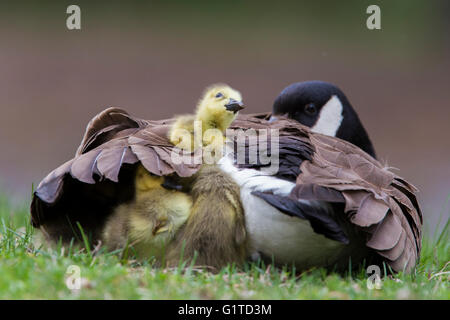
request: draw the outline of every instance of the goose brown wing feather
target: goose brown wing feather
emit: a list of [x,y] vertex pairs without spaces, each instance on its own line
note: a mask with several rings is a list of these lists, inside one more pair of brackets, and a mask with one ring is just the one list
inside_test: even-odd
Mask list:
[[[81,143],[74,158],[70,160],[51,172],[41,181],[34,194],[30,209],[31,213],[32,224],[36,227],[43,225],[49,220],[60,218],[66,215],[76,218],[81,215],[100,216],[97,224],[101,224],[109,209],[116,205],[121,193],[128,194],[125,189],[133,190],[132,182],[133,170],[130,166],[140,161],[150,173],[161,176],[175,173],[181,176],[190,176],[198,170],[199,165],[194,163],[187,164],[171,162],[171,153],[175,147],[170,142],[167,137],[172,119],[157,121],[147,121],[132,117],[125,110],[118,108],[108,108],[93,118],[89,123]],[[104,210],[100,208],[93,210],[95,202],[99,203],[98,197],[102,198]],[[69,207],[73,202],[77,203],[77,210],[84,213],[78,213]],[[88,185],[95,185],[95,193],[86,191],[93,189]]]
[[[318,134],[310,133],[310,141],[314,148],[312,160],[302,162],[296,186],[290,195],[297,198],[320,199],[323,188],[332,189],[341,193],[345,200],[345,207],[344,211],[348,218],[349,223],[366,234],[366,246],[372,249],[386,260],[394,271],[411,271],[419,259],[421,246],[422,215],[415,194],[416,188],[390,171],[379,162],[355,146],[339,139]],[[304,185],[316,185],[314,189],[310,187],[305,189]]]
[[126,128],[137,128],[143,125],[143,123],[137,119],[132,119],[125,110],[115,107],[110,107],[101,112],[92,119],[91,119],[86,128],[86,130],[81,143],[75,155],[79,155],[93,149],[100,144],[109,140],[110,136]]

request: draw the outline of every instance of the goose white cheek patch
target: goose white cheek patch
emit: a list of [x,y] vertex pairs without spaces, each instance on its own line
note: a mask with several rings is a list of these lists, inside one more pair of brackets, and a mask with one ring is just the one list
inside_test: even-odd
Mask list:
[[333,95],[329,100],[322,108],[320,112],[319,117],[315,125],[311,127],[311,131],[322,134],[331,136],[335,136],[340,126],[343,119],[343,115],[342,114],[343,108],[342,104],[340,100],[337,96]]

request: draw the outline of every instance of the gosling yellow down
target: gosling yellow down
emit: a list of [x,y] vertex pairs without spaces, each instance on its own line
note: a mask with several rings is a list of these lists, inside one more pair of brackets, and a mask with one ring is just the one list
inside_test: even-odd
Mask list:
[[[244,215],[237,184],[214,164],[203,164],[199,171],[192,177],[182,178],[175,176],[161,176],[152,175],[140,164],[137,170],[135,180],[136,195],[133,201],[118,206],[105,225],[102,239],[109,248],[121,248],[131,244],[139,257],[155,257],[159,264],[177,265],[181,259],[193,262],[197,265],[212,267],[218,269],[229,263],[242,263],[245,258],[246,236]],[[214,85],[207,89],[197,105],[196,114],[178,117],[169,131],[169,140],[180,148],[192,151],[198,148],[212,145],[220,150],[223,146],[225,132],[243,106],[240,93],[226,85]],[[199,138],[194,136],[194,125],[199,125],[202,134]],[[207,134],[213,130],[214,134]]]

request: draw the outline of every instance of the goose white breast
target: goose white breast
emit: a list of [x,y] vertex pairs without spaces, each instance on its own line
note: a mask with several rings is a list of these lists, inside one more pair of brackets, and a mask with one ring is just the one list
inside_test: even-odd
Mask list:
[[[234,166],[231,157],[224,157],[219,161],[219,165],[224,172],[228,173],[241,188],[241,200],[245,209],[246,224],[249,240],[249,251],[253,259],[257,259],[261,254],[266,257],[273,258],[276,263],[283,264],[295,263],[298,268],[326,265],[338,258],[340,251],[346,246],[338,241],[331,240],[322,235],[315,233],[307,220],[289,216],[281,212],[260,198],[252,194],[253,191],[270,191],[277,195],[288,196],[295,184],[266,174],[260,171],[252,169],[240,169]],[[328,204],[323,202],[301,201],[314,207],[321,206],[331,210]]]

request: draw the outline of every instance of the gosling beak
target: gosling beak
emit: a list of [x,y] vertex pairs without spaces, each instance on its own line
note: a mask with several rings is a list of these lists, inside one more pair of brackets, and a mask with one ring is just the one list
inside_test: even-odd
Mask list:
[[230,98],[228,103],[225,106],[227,111],[231,111],[235,113],[245,108],[242,102],[241,101],[237,101],[231,98]]
[[153,226],[152,231],[152,235],[154,236],[161,233],[168,231],[170,231],[170,225],[167,225],[167,220],[165,219],[166,220],[157,221],[155,225]]
[[172,190],[181,191],[183,190],[183,186],[175,181],[176,180],[168,176],[167,175],[164,179],[164,182],[160,185],[164,188],[168,190]]

